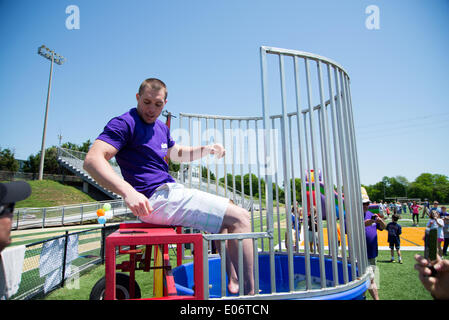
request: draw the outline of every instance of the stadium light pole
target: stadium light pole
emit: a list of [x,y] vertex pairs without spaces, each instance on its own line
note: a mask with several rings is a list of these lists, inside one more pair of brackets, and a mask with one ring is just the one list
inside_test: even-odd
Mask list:
[[64,57],[56,53],[52,50],[48,48],[44,45],[43,45],[38,48],[38,54],[51,61],[49,81],[47,95],[44,123],[42,141],[41,151],[41,155],[39,169],[39,175],[38,179],[42,181],[43,175],[44,162],[45,154],[45,140],[47,123],[48,115],[49,102],[50,98],[51,87],[53,68],[53,64],[56,63],[62,65],[66,60]]

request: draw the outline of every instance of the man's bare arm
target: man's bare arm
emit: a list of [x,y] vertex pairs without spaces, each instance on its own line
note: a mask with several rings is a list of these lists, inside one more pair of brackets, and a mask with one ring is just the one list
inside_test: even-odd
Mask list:
[[152,210],[147,197],[144,195],[138,192],[127,182],[117,175],[111,166],[108,161],[116,155],[118,151],[115,147],[101,140],[96,140],[87,154],[84,163],[83,167],[91,176],[95,181],[107,189],[122,196],[125,202],[134,215],[139,216],[148,215]]
[[203,146],[198,146],[194,147],[188,146],[183,146],[176,144],[171,148],[169,149],[167,154],[170,159],[171,160],[177,163],[186,162],[191,162],[201,158],[210,154],[214,154],[218,158],[222,158],[225,154],[225,150],[223,146],[219,144],[215,144]]

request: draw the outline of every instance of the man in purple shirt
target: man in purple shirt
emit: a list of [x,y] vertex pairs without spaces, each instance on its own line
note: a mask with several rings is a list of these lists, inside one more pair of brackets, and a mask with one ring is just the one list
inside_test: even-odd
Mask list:
[[[248,211],[234,204],[227,199],[198,190],[185,188],[176,182],[168,173],[168,166],[164,159],[166,156],[174,162],[190,162],[211,154],[219,158],[225,156],[225,150],[221,144],[192,147],[179,145],[174,142],[167,127],[158,118],[167,102],[167,87],[160,79],[150,78],[143,81],[136,96],[137,107],[109,121],[104,130],[94,142],[84,161],[84,169],[102,186],[122,196],[127,206],[142,221],[156,224],[179,225],[197,228],[212,233],[251,233],[250,216]],[[244,294],[254,295],[253,256],[252,239],[244,239],[243,242]],[[238,256],[238,240],[228,240],[227,246],[230,262],[227,266],[229,292],[236,294],[239,290],[239,282],[237,274]],[[114,157],[119,165],[124,179],[117,175],[107,161]]]
[[368,259],[370,265],[371,277],[371,284],[368,290],[374,300],[379,300],[378,292],[377,287],[375,282],[375,278],[376,258],[378,254],[378,245],[377,230],[384,230],[386,226],[385,222],[381,217],[376,214],[374,214],[368,210],[370,203],[367,193],[362,191],[362,200],[363,206],[364,220],[366,239],[366,243]]

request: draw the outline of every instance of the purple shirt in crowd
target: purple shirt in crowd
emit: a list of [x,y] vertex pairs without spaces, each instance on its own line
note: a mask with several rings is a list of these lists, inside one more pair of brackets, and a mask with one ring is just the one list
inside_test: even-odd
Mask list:
[[108,122],[103,131],[97,138],[115,147],[118,151],[115,157],[125,181],[129,183],[139,192],[150,197],[159,186],[165,183],[176,182],[168,173],[168,166],[164,159],[168,151],[175,143],[170,135],[169,129],[162,121],[158,120],[152,124],[148,124],[143,121],[138,114],[136,107],[120,116],[114,118]]
[[[376,223],[374,223],[370,226],[365,226],[366,236],[366,240],[368,259],[372,259],[377,257],[378,255],[378,246],[377,229],[381,230],[380,229],[379,225]],[[369,211],[366,211],[364,215],[364,221],[370,219],[373,215],[373,213]]]

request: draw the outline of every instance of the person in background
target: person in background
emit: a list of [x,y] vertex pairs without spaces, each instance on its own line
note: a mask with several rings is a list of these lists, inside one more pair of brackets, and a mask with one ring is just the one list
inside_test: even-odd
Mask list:
[[444,234],[443,230],[444,224],[443,220],[439,218],[439,214],[437,210],[432,210],[429,214],[429,220],[426,226],[424,239],[425,247],[425,258],[428,258],[429,247],[428,246],[428,238],[430,230],[435,229],[437,229],[438,241],[437,239],[438,251],[438,255],[442,256],[441,242],[445,241],[444,240]]
[[394,249],[396,248],[398,256],[398,261],[401,265],[402,263],[402,259],[400,249],[400,236],[402,233],[402,227],[396,222],[400,219],[398,214],[394,214],[392,217],[392,222],[388,223],[387,227],[386,225],[386,229],[388,232],[388,239],[389,245],[391,252],[391,262],[395,262]]
[[396,213],[400,215],[402,214],[402,207],[399,201],[396,203]]
[[427,216],[428,214],[430,209],[429,207],[429,203],[427,200],[422,203],[423,207],[422,215],[421,218],[424,218],[426,214]]
[[384,209],[384,206],[382,200],[380,200],[378,204],[379,208],[379,212],[383,217],[385,213]]
[[391,211],[390,210],[390,205],[387,201],[385,204],[385,209],[387,216],[388,219]]
[[[415,202],[417,201],[413,201],[413,203],[411,207],[412,217],[413,221],[413,225],[416,226],[419,224],[419,208],[421,208],[422,207]],[[415,221],[416,218],[416,223]],[[423,209],[424,211],[424,208]]]
[[404,214],[408,213],[407,212],[407,203],[403,202],[405,203],[402,203],[402,209]]
[[449,215],[447,212],[447,208],[444,206],[442,206],[441,209],[442,210],[441,215],[442,218],[444,223],[443,230],[444,236],[443,255],[444,256],[448,255],[447,254],[447,250],[449,245]]
[[317,211],[315,206],[314,208],[314,215],[313,219],[311,214],[308,215],[308,234],[310,251],[315,254],[315,245],[319,251],[318,238],[318,232],[317,215]]
[[375,275],[376,267],[376,259],[378,255],[378,243],[377,230],[385,230],[386,225],[383,219],[377,215],[372,213],[369,209],[370,201],[365,189],[362,186],[362,199],[364,219],[366,241],[367,253],[369,263],[370,271],[370,278],[371,282],[368,291],[374,300],[379,300],[378,290],[377,288]]
[[[300,233],[302,220],[302,216],[303,210],[301,206],[300,208],[298,203],[297,201],[295,207],[292,206],[291,212],[292,226],[292,244],[293,250],[297,251],[296,250],[296,243],[300,241]],[[287,230],[285,233],[285,243],[287,246]],[[296,230],[296,221],[298,225]]]
[[31,193],[31,189],[30,185],[26,182],[22,181],[16,181],[8,183],[0,183],[0,254],[11,242],[11,232],[13,213],[16,202],[21,201],[29,197]]
[[432,206],[429,210],[429,214],[430,216],[430,212],[435,211],[439,214],[441,213],[441,208],[440,210],[438,201],[434,201],[433,204],[433,208]]

